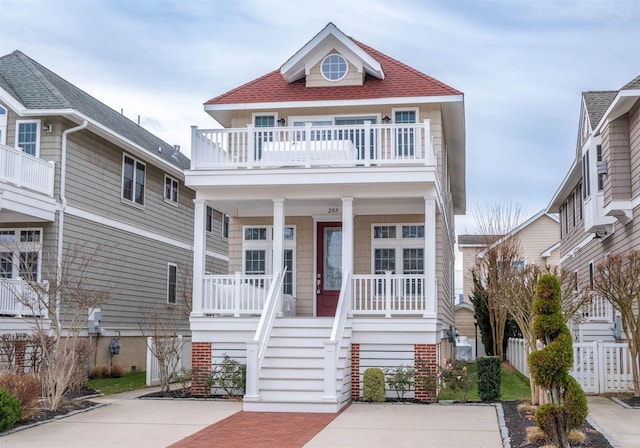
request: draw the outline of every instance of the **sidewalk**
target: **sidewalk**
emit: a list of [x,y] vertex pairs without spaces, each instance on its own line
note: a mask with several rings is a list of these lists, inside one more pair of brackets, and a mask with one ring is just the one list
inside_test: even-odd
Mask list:
[[597,426],[616,442],[618,447],[625,448],[640,448],[640,409],[627,409],[607,398],[598,396],[588,396],[589,417],[595,422]]

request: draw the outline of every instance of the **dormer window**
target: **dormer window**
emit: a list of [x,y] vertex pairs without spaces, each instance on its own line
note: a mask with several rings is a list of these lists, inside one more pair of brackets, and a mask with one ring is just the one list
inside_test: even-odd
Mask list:
[[321,67],[321,71],[324,78],[330,81],[338,81],[342,79],[346,76],[347,72],[347,62],[341,55],[337,54],[331,54],[322,61]]

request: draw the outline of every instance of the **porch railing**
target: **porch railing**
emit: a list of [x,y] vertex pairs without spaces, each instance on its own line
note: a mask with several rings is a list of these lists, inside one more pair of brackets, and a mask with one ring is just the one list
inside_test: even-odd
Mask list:
[[26,188],[52,197],[54,193],[54,162],[40,159],[15,148],[4,145],[0,145],[0,182],[5,182],[22,188]]
[[[388,272],[383,275],[353,275],[352,295],[353,299],[352,309],[354,314],[360,314],[383,315],[388,318],[395,314],[418,314],[423,315],[430,312],[435,306],[428,307],[426,275],[393,274]],[[435,296],[429,299],[435,301]]]
[[[48,318],[48,313],[45,304],[39,299],[37,294],[29,284],[21,279],[0,279],[0,315],[11,316],[38,316]],[[46,283],[43,283],[43,288],[46,289]]]
[[596,320],[609,322],[613,322],[613,306],[608,300],[596,294],[590,294],[590,298],[586,302],[582,309],[582,316],[584,320]]
[[232,315],[236,317],[243,315],[261,315],[263,311],[268,292],[273,280],[272,275],[246,275],[238,273],[234,275],[205,275],[203,281],[202,313],[213,315]]
[[433,146],[429,119],[422,123],[408,124],[373,124],[314,126],[307,122],[305,126],[273,127],[255,127],[250,125],[245,128],[212,129],[202,129],[192,128],[192,150],[191,169],[222,169],[266,167],[303,166],[307,168],[321,166],[363,166],[397,164],[409,164],[436,165],[436,157]]
[[340,350],[344,335],[344,331],[350,311],[349,300],[352,285],[350,272],[346,271],[343,276],[340,295],[338,301],[331,334],[330,339],[324,342],[324,400],[337,400],[337,373]]

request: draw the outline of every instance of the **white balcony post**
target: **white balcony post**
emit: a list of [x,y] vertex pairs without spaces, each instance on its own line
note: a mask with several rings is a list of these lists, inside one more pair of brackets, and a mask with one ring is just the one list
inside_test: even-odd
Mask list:
[[[250,123],[247,127],[247,146],[248,150],[247,159],[247,164],[248,168],[252,168],[255,162],[258,158],[256,152],[256,143],[257,137],[254,126]],[[232,154],[232,153],[231,141],[229,141],[229,153]]]
[[436,315],[437,311],[437,303],[436,272],[435,268],[436,262],[436,226],[435,222],[436,218],[436,207],[435,200],[430,198],[425,198],[425,208],[424,255],[425,279],[426,285],[425,289],[426,309],[426,314]]
[[258,386],[259,378],[259,364],[258,354],[260,342],[251,340],[247,342],[246,378],[246,392],[245,399],[254,401],[259,400],[259,390]]
[[311,163],[311,150],[312,152],[311,144],[312,146],[311,134],[312,122],[306,122],[305,125],[305,167],[310,169]]
[[285,218],[284,207],[284,198],[273,198],[273,259],[272,274],[276,272],[281,272],[284,265],[284,223]]
[[364,157],[365,163],[364,163],[367,167],[371,165],[371,121],[365,119],[364,124],[365,129],[364,130],[365,134],[364,135]]
[[436,165],[431,136],[431,132],[430,119],[425,119],[424,122],[425,141],[424,142],[424,155],[425,165],[429,166],[430,165]]
[[392,283],[393,279],[392,275],[392,271],[385,271],[385,318],[392,318],[391,308],[392,296],[393,292],[392,287]]
[[200,159],[200,149],[197,143],[197,126],[193,125],[191,127],[191,169],[198,169],[198,162]]
[[193,261],[193,284],[192,289],[193,293],[192,300],[192,315],[202,315],[202,307],[204,299],[204,290],[203,285],[204,281],[205,263],[206,228],[205,224],[206,212],[206,204],[204,199],[195,198],[194,203],[194,232]]
[[241,272],[235,272],[234,288],[233,301],[234,313],[234,317],[240,317],[240,307],[242,292],[242,285]]
[[342,199],[342,271],[343,275],[347,272],[353,272],[354,256],[354,244],[353,240],[354,236],[353,213],[353,197],[343,197]]

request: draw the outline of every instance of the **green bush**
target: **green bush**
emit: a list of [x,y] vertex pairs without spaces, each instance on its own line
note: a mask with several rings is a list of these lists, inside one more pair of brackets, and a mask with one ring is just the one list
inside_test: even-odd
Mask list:
[[545,344],[542,349],[531,353],[528,358],[532,378],[547,394],[549,402],[539,407],[535,415],[538,426],[552,442],[561,447],[569,447],[569,431],[578,427],[584,422],[588,412],[586,397],[579,384],[568,373],[573,361],[572,338],[561,311],[561,289],[557,278],[551,274],[545,274],[538,280],[536,296],[533,306],[534,314],[534,335]]
[[367,368],[364,373],[363,384],[363,400],[370,402],[385,402],[385,379],[384,372],[378,368]]
[[16,422],[20,420],[22,415],[22,409],[19,400],[4,389],[0,389],[0,432],[12,429]]
[[216,388],[222,389],[228,395],[240,395],[244,394],[246,387],[246,365],[242,364],[236,360],[232,359],[229,355],[225,354],[223,360],[220,364],[213,366],[212,372],[205,380],[205,386],[207,389]]
[[413,389],[414,381],[414,369],[402,365],[399,367],[385,370],[386,381],[390,389],[396,392],[398,399],[404,400],[404,395],[409,391]]
[[486,357],[480,357],[477,359],[478,381],[478,395],[482,401],[493,401],[500,398],[501,374],[501,361],[500,357],[494,356],[490,356]]

